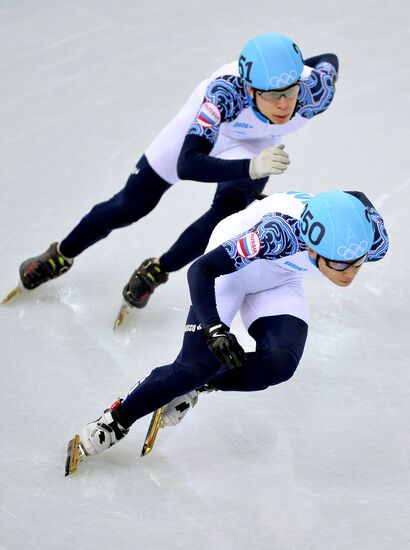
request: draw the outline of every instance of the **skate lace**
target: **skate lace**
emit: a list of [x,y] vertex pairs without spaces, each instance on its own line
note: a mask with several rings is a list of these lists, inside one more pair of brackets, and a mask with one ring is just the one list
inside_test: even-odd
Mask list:
[[150,259],[144,262],[134,273],[130,281],[128,291],[135,297],[140,297],[147,293],[151,293],[159,284],[166,282],[168,278],[168,274],[163,270],[159,264]]
[[148,284],[159,284],[167,281],[168,277],[167,273],[161,268],[160,264],[151,260],[149,260],[141,266],[137,271],[137,274],[141,277],[147,280]]
[[56,254],[46,253],[44,256],[29,263],[25,268],[25,273],[26,277],[46,280],[51,277],[61,274],[68,270],[70,266],[61,255]]

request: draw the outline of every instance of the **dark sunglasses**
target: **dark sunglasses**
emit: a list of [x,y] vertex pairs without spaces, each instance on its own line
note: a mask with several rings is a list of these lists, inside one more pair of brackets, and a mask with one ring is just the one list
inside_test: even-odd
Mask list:
[[352,262],[347,262],[332,260],[322,257],[326,265],[331,269],[341,272],[346,270],[351,267],[358,268],[365,262],[368,256],[368,252],[365,255]]
[[267,90],[267,91],[255,89],[256,93],[263,98],[269,101],[277,101],[283,96],[288,100],[293,98],[298,95],[299,91],[299,81],[294,84],[284,89],[278,90]]

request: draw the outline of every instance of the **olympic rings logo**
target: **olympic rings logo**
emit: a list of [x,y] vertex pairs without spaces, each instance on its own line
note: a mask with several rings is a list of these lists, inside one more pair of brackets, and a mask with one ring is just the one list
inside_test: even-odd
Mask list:
[[288,72],[290,73],[283,73],[279,76],[273,76],[270,80],[269,84],[274,88],[272,89],[280,88],[284,88],[288,86],[297,80],[297,73],[294,69]]
[[351,243],[348,247],[344,246],[340,246],[337,250],[337,253],[342,257],[347,260],[355,259],[360,257],[364,255],[369,249],[368,242],[363,240],[359,243]]

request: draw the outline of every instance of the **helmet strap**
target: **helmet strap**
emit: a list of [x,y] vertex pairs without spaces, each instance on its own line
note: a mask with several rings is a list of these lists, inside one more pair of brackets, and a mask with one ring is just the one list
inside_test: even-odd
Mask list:
[[317,253],[316,252],[316,257],[317,258],[313,259],[308,250],[308,257],[312,265],[313,265],[319,269],[320,271],[319,264],[319,260],[321,256]]

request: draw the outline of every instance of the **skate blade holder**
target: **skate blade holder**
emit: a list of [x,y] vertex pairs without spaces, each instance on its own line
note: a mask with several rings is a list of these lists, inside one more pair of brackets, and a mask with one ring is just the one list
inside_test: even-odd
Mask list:
[[67,453],[65,469],[65,475],[66,477],[72,474],[76,471],[78,463],[84,459],[85,454],[81,446],[79,434],[76,434],[73,439],[70,440],[67,447]]
[[163,427],[162,416],[163,410],[163,406],[154,412],[152,417],[142,449],[141,453],[141,457],[145,456],[150,453],[153,449],[154,445],[159,429]]

